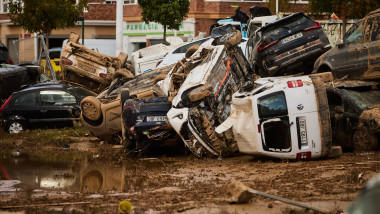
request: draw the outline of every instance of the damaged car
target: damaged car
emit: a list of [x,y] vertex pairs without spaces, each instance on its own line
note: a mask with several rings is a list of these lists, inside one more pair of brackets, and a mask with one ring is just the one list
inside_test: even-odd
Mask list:
[[171,72],[164,80],[158,83],[163,92],[168,96],[168,100],[172,102],[172,107],[167,114],[169,122],[182,139],[185,144],[195,155],[200,156],[210,155],[213,156],[228,156],[233,150],[233,141],[229,138],[215,133],[214,128],[223,122],[229,116],[232,94],[248,81],[255,77],[241,49],[238,45],[242,38],[241,32],[233,29],[231,25],[225,26],[213,29],[211,36],[212,38],[200,45],[199,49],[188,59],[184,58],[176,64]]
[[303,12],[299,12],[267,24],[254,32],[250,37],[247,43],[248,60],[256,74],[263,77],[290,75],[299,73],[310,74],[313,70],[313,66],[316,59],[325,52],[331,48],[329,40],[327,36],[324,32],[320,24],[307,16]]
[[75,121],[79,122],[80,109],[79,105],[83,98],[90,96],[94,96],[94,93],[78,86],[57,82],[48,82],[31,85],[22,90],[13,93],[0,108],[1,122],[2,127],[9,133],[18,133],[23,131],[28,128],[32,128],[38,125],[49,125],[47,126],[65,124],[72,125]]
[[380,80],[380,9],[371,12],[364,18],[351,27],[344,36],[342,41],[341,41],[333,48],[317,59],[314,65],[313,73],[329,72],[331,71],[336,79],[344,78],[348,79],[369,80]]
[[263,156],[284,159],[311,159],[331,157],[335,157],[341,155],[341,148],[332,145],[330,118],[326,93],[326,88],[321,78],[313,76],[298,76],[296,77],[282,77],[262,78],[236,92],[232,97],[231,113],[228,118],[220,126],[216,128],[216,132],[220,134],[232,132],[241,153],[257,156]]
[[379,148],[380,136],[380,82],[358,81],[342,81],[329,85],[327,88],[327,94],[331,118],[331,123],[333,135],[333,140],[334,144],[338,145],[345,149],[353,150],[358,152],[367,151],[374,151]]
[[92,96],[86,97],[81,103],[81,115],[80,117],[83,125],[89,130],[90,134],[103,140],[110,142],[120,143],[122,139],[122,123],[121,119],[122,109],[122,102],[124,102],[131,97],[140,98],[149,98],[155,96],[152,89],[155,83],[159,80],[166,77],[173,65],[171,65],[136,76],[134,79],[130,79],[123,76],[119,76],[114,79],[110,86],[105,89],[96,97]]
[[62,80],[70,82],[82,86],[96,93],[100,92],[109,85],[115,77],[113,76],[123,76],[130,79],[135,76],[131,73],[132,66],[127,61],[128,54],[121,52],[119,53],[118,57],[108,56],[90,49],[79,43],[79,36],[72,32],[68,41],[61,52],[60,65],[62,69]]

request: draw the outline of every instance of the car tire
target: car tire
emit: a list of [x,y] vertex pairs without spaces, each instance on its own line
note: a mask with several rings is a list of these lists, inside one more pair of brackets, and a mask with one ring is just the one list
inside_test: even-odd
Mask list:
[[130,98],[130,94],[129,89],[122,89],[121,94],[120,92],[121,100],[121,106],[123,109],[123,106],[126,100]]
[[7,128],[7,131],[10,133],[19,133],[25,130],[25,127],[23,122],[19,121],[14,121],[10,122]]
[[112,78],[113,80],[120,77],[125,78],[128,80],[129,79],[133,79],[134,77],[135,76],[131,73],[132,72],[124,68],[120,69],[119,69],[114,73]]
[[375,135],[371,134],[367,128],[363,127],[362,128],[355,130],[352,137],[352,140],[355,152],[374,151],[378,148],[378,145],[377,138]]
[[199,48],[201,46],[197,45],[194,45],[189,48],[188,49],[185,54],[186,59],[187,58],[190,58]]
[[231,46],[229,47],[236,45],[240,42],[242,38],[242,34],[241,31],[236,31],[236,34],[232,37],[226,42],[226,46]]
[[82,114],[87,118],[94,121],[98,120],[101,116],[101,105],[100,101],[96,98],[92,96],[87,96],[89,97],[86,97],[82,100],[80,105]]

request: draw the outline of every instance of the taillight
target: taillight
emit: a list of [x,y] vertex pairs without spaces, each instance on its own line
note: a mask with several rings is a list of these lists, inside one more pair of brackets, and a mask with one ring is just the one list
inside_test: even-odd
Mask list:
[[259,124],[257,125],[258,133],[261,133],[261,125]]
[[321,28],[321,27],[320,23],[315,21],[314,24],[315,25],[304,29],[304,31],[307,31],[312,29]]
[[161,60],[156,63],[156,68],[159,64],[160,66],[160,63],[164,60]]
[[11,95],[2,106],[0,109],[0,113],[2,113],[4,109],[11,99],[12,97]]
[[61,57],[60,60],[60,64],[65,65],[73,65],[73,62],[70,60],[64,57]]
[[107,76],[107,74],[101,73],[99,73],[99,76],[102,78],[106,78]]
[[297,153],[296,158],[297,159],[310,159],[311,157],[311,152],[309,151],[307,152],[303,152]]
[[288,81],[287,84],[289,88],[302,87],[303,85],[303,84],[302,80],[291,80],[293,81]]
[[125,106],[124,109],[132,108],[134,106],[132,105],[127,105],[129,106]]
[[9,64],[14,64],[14,63],[12,59],[8,59],[4,61],[6,62],[4,63]]
[[260,43],[257,49],[258,52],[262,51],[277,43],[279,41],[277,40],[274,41],[269,44],[265,46],[264,47],[264,43]]

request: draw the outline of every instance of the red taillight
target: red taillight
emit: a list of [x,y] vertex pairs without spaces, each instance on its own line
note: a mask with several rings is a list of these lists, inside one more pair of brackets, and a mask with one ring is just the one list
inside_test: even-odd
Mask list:
[[303,152],[297,153],[296,158],[297,159],[310,159],[311,157],[311,152],[309,151],[307,152]]
[[0,109],[0,113],[2,113],[4,109],[11,99],[12,97],[11,95],[2,106]]
[[312,29],[321,28],[321,27],[320,23],[315,21],[314,24],[315,25],[304,29],[304,31],[307,31]]
[[156,63],[156,68],[159,64],[160,66],[160,63],[164,60],[161,60]]
[[130,126],[130,132],[134,135],[136,135],[135,130],[133,125],[131,128]]
[[73,65],[73,62],[70,60],[64,57],[61,57],[60,60],[60,64],[63,65]]
[[4,62],[7,64],[14,64],[13,60],[12,59],[8,59]]
[[125,106],[124,109],[132,108],[134,106],[132,105],[127,105],[129,106]]
[[101,73],[99,73],[99,76],[102,78],[106,78],[107,76],[107,74]]
[[259,124],[257,125],[258,133],[261,133],[261,125]]
[[287,84],[289,88],[302,87],[303,85],[303,84],[302,80],[291,80],[293,81],[288,81]]
[[271,43],[265,46],[264,47],[264,43],[260,43],[260,44],[257,49],[258,52],[262,51],[277,43],[279,41],[277,40],[276,40],[272,42]]

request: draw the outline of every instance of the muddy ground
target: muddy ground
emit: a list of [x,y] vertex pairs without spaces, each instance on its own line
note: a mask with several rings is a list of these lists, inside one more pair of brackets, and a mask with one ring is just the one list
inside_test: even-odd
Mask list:
[[0,180],[0,213],[118,213],[118,203],[124,200],[130,201],[134,207],[131,213],[213,213],[217,214],[240,213],[312,213],[307,210],[259,196],[254,197],[250,204],[229,204],[230,196],[226,186],[234,180],[240,181],[253,189],[300,202],[326,210],[330,213],[344,212],[357,196],[368,180],[380,171],[380,152],[356,154],[352,153],[344,153],[342,157],[336,159],[307,161],[294,161],[262,159],[245,156],[239,156],[223,159],[197,158],[189,153],[183,153],[175,155],[161,152],[137,158],[126,158],[121,146],[108,144],[91,137],[78,137],[68,143],[41,145],[37,143],[31,145],[27,143],[27,139],[24,134],[22,139],[15,138],[14,144],[2,149]]

